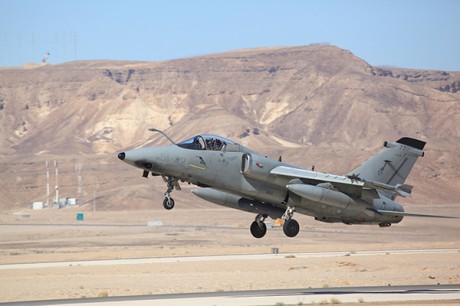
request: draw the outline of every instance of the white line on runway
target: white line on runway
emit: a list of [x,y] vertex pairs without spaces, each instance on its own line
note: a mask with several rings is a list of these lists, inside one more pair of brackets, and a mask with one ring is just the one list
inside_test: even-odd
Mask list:
[[[245,297],[208,297],[162,300],[129,301],[129,299],[125,301],[92,303],[83,304],[85,306],[119,306],[128,304],[134,306],[178,306],[182,305],[187,306],[249,306],[288,305],[317,304],[361,303],[366,302],[389,302],[396,301],[400,302],[409,301],[425,301],[434,300],[436,301],[460,299],[460,293],[453,294],[449,293],[425,294],[414,294],[409,296],[405,294],[386,294],[388,293],[374,294],[360,294],[338,295],[329,294],[310,296],[267,296]],[[62,304],[66,306],[83,306],[80,304]]]
[[459,249],[422,249],[420,250],[383,250],[367,251],[345,252],[321,252],[299,253],[257,254],[220,255],[210,256],[194,256],[172,257],[135,258],[127,259],[94,260],[82,261],[49,262],[39,263],[6,264],[0,265],[0,270],[21,269],[46,268],[57,267],[80,266],[102,266],[121,265],[144,264],[166,263],[189,262],[220,261],[245,260],[259,260],[280,259],[288,257],[295,258],[321,258],[328,257],[359,256],[393,255],[414,254],[446,254],[459,253]]

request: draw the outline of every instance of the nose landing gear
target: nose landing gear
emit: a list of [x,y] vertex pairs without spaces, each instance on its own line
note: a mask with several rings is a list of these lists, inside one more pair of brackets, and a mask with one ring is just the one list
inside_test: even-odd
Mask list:
[[165,197],[163,203],[164,208],[168,210],[170,210],[174,207],[175,203],[173,198],[172,198],[170,194],[171,194],[175,187],[178,191],[179,190],[181,189],[179,184],[177,180],[177,178],[166,176],[163,175],[162,177],[164,181],[165,181],[167,185],[167,189],[165,193]]
[[165,209],[170,210],[174,207],[175,203],[173,198],[169,197],[168,198],[167,194],[163,202],[163,205]]

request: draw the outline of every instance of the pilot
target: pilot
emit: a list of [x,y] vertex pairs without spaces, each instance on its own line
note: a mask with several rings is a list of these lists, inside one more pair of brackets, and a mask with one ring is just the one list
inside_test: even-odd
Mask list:
[[196,143],[197,149],[202,150],[206,149],[205,148],[205,145],[203,139],[199,136],[197,136],[196,138],[195,136],[194,143]]
[[220,139],[216,139],[215,144],[215,150],[221,150],[222,146],[223,145],[221,140]]
[[208,138],[205,140],[206,144],[206,148],[209,150],[213,149],[212,148],[212,143],[211,139]]
[[212,138],[211,141],[211,150],[217,150],[217,140],[214,138]]

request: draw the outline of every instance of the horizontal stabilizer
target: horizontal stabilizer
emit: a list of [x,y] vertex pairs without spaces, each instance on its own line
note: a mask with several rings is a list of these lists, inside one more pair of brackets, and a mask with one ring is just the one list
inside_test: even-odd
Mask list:
[[400,195],[406,197],[410,197],[412,192],[413,187],[412,185],[404,184],[398,184],[394,187],[396,187],[396,192]]
[[410,146],[419,150],[423,150],[426,143],[426,142],[412,138],[408,137],[404,137],[400,139],[396,142],[398,143]]
[[378,210],[377,212],[384,215],[395,216],[400,216],[421,217],[440,218],[447,218],[456,219],[459,217],[449,216],[438,215],[426,214],[408,213],[404,212],[388,211],[382,210]]

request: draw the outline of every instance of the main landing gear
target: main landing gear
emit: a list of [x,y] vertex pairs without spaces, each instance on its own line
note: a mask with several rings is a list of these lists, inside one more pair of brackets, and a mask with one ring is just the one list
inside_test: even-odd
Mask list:
[[174,188],[175,188],[180,191],[180,187],[178,183],[176,178],[162,175],[162,179],[166,182],[167,186],[167,190],[165,193],[165,197],[163,203],[164,208],[168,210],[170,210],[174,207],[175,203],[173,198],[170,195]]
[[[284,220],[283,231],[287,237],[295,237],[299,233],[300,227],[298,222],[294,219],[292,219],[293,213],[294,215],[295,208],[291,207],[288,207],[285,212],[281,218]],[[255,219],[251,225],[250,230],[252,235],[256,238],[260,238],[264,237],[267,231],[267,228],[264,222],[267,216],[268,215],[262,214],[258,214]]]
[[255,219],[255,220],[251,225],[250,230],[252,235],[256,238],[260,238],[264,237],[267,231],[267,228],[265,223],[264,222],[265,218],[266,220],[267,215],[258,214]]
[[295,211],[295,208],[291,207],[288,206],[282,218],[284,220],[283,231],[287,237],[294,237],[299,233],[300,227],[298,222],[294,219],[292,219],[292,217]]

